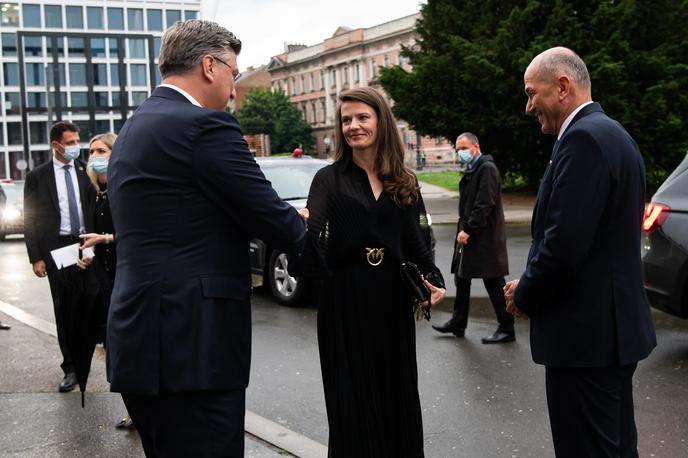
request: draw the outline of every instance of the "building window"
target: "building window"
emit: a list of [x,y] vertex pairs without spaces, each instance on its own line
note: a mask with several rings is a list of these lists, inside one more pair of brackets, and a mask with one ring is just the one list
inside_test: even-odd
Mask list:
[[113,58],[118,57],[119,51],[119,40],[115,38],[110,38],[108,39],[109,49],[109,54],[111,58]]
[[[5,92],[5,114],[20,114],[20,92],[13,93],[15,92]],[[2,130],[0,127],[0,131]]]
[[25,4],[22,6],[23,16],[23,23],[24,27],[32,27],[41,28],[40,5],[34,4]]
[[28,92],[27,95],[27,108],[46,108],[45,97],[45,92]]
[[16,35],[13,33],[1,33],[2,51],[3,56],[17,56],[17,50]]
[[112,106],[117,108],[121,107],[122,103],[121,102],[121,96],[120,92],[112,92]]
[[30,140],[32,144],[36,144],[47,143],[47,122],[30,122]]
[[306,92],[305,83],[305,79],[304,75],[301,75],[300,79],[301,81],[301,92],[302,94]]
[[171,27],[174,23],[181,20],[181,11],[179,10],[167,10],[166,13],[166,26],[167,28]]
[[96,7],[88,6],[87,9],[87,16],[88,26],[90,29],[103,30],[104,28],[103,11],[102,7]]
[[349,69],[348,65],[343,67],[343,82],[344,84],[348,84],[349,82]]
[[146,64],[131,64],[131,86],[147,86],[146,69]]
[[81,57],[85,56],[84,38],[70,37],[66,40],[68,40],[68,51],[69,57]]
[[377,65],[375,59],[371,59],[371,79],[375,79],[377,76]]
[[[62,107],[67,107],[68,105],[66,92],[61,92],[59,93],[60,95],[59,100]],[[52,93],[51,91],[48,98],[52,107],[56,106],[56,102],[53,91]]]
[[52,43],[52,39],[48,39],[47,46],[51,55],[54,51],[59,57],[64,57],[64,37],[57,37],[55,41],[56,41],[56,47],[57,49],[54,48]]
[[45,24],[47,28],[63,28],[61,5],[44,5]]
[[322,99],[321,104],[322,122],[325,123],[327,114],[326,111],[326,103],[324,99],[323,101]]
[[107,86],[107,68],[106,64],[92,64],[93,70],[93,84],[97,86]]
[[198,19],[198,11],[189,10],[185,10],[185,20]]
[[91,52],[92,57],[106,57],[105,42],[105,38],[91,38],[90,40]]
[[66,6],[66,14],[67,28],[72,29],[84,29],[83,10],[81,6]]
[[132,106],[136,107],[142,104],[148,97],[148,93],[146,92],[138,92],[134,91],[133,93],[132,91]]
[[158,9],[147,9],[147,26],[149,31],[163,31],[162,16],[162,11]]
[[314,124],[318,122],[318,119],[316,107],[316,103],[312,101],[311,105],[312,121]]
[[355,68],[355,82],[359,82],[360,80],[360,64],[358,63],[356,63]]
[[70,108],[84,108],[88,107],[88,101],[87,92],[71,92],[71,104]]
[[95,122],[96,132],[99,133],[103,133],[110,132],[110,120],[106,119],[104,120],[96,120]]
[[86,63],[69,63],[69,78],[71,86],[86,86]]
[[[95,92],[94,94],[95,102],[95,106],[98,108],[106,108],[109,106],[108,97],[108,93],[106,92]],[[98,129],[96,131],[103,132],[102,130]]]
[[143,16],[143,10],[138,8],[127,8],[128,22],[128,30],[139,31],[144,31]]
[[325,74],[323,70],[321,70],[320,73],[320,89],[324,89],[325,85]]
[[3,73],[4,79],[3,84],[6,86],[19,86],[19,71],[17,63],[3,63]]
[[19,7],[17,3],[5,3],[3,2],[0,11],[0,24],[3,26],[19,26]]
[[42,37],[33,36],[25,36],[24,39],[24,49],[25,55],[30,56],[39,56],[43,55]]
[[292,76],[291,81],[291,95],[295,95],[296,93],[296,89],[295,85],[296,85],[294,76],[293,78]]
[[[65,64],[60,62],[58,69],[58,77],[60,86],[65,86]],[[48,65],[48,80],[50,85],[54,87],[54,78],[53,65],[51,61]]]
[[332,71],[332,87],[336,86],[337,82],[337,75],[336,68],[333,68]]
[[107,10],[108,26],[109,30],[124,30],[124,23],[123,8],[108,7]]
[[119,81],[119,64],[110,64],[110,77],[111,85],[114,86],[119,86],[120,82]]
[[21,126],[21,122],[7,122],[8,141],[8,145],[21,145],[22,143]]
[[146,56],[145,50],[146,46],[146,39],[129,39],[129,58],[145,58]]
[[314,92],[315,88],[315,78],[313,73],[311,73],[310,76],[310,91],[313,92]]
[[159,58],[161,45],[161,37],[155,37],[153,38],[154,46],[154,57],[155,59]]
[[383,65],[386,69],[389,65],[389,59],[387,55],[384,55],[383,61]]
[[44,86],[45,82],[44,77],[44,72],[42,64],[38,63],[26,63],[25,68],[26,84],[30,86]]

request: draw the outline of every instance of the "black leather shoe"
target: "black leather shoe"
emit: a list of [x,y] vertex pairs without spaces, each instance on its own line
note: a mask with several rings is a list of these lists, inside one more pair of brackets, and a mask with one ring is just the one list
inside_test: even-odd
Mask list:
[[59,386],[59,392],[67,392],[72,391],[75,387],[77,383],[76,373],[71,372],[65,375],[61,382]]
[[0,330],[7,330],[11,329],[11,326],[0,322]]
[[515,341],[515,333],[506,332],[501,330],[497,330],[493,335],[486,337],[481,338],[483,344],[489,344],[506,343]]
[[432,328],[441,333],[453,333],[456,337],[463,338],[465,334],[465,328],[460,328],[455,325],[451,319],[442,325],[432,325]]
[[128,416],[124,417],[120,421],[115,424],[115,428],[120,429],[124,429],[129,430],[134,428],[134,423],[132,419]]

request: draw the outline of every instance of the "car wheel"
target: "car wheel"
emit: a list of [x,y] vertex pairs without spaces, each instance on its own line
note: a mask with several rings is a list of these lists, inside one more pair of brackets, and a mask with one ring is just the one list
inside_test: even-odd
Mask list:
[[290,276],[287,270],[288,266],[288,256],[284,253],[277,250],[271,252],[267,268],[267,276],[269,285],[272,293],[280,304],[291,306],[299,304],[303,298],[305,287],[303,278]]

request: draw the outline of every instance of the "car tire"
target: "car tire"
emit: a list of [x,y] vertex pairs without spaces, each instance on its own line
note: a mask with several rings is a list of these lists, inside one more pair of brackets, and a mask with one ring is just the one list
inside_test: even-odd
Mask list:
[[296,277],[290,276],[287,270],[289,261],[288,257],[285,253],[277,250],[271,252],[266,269],[266,274],[271,292],[280,304],[288,306],[294,306],[299,305],[304,297],[305,285],[305,281],[303,277]]

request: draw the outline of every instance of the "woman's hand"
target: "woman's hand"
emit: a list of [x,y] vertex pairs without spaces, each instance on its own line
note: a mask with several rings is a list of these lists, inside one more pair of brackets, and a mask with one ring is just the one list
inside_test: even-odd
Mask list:
[[77,265],[80,269],[85,270],[92,262],[93,261],[93,257],[84,257],[81,259],[77,259]]
[[309,211],[307,208],[303,208],[303,209],[298,210],[299,215],[300,215],[307,221],[309,218]]
[[106,234],[88,233],[80,235],[79,236],[83,241],[80,247],[82,250],[86,248],[94,246],[98,244],[105,243],[106,241]]
[[[427,287],[431,294],[431,304],[436,305],[444,299],[446,292],[446,288],[439,288],[433,285],[427,280],[424,279],[424,283],[426,287]],[[424,308],[428,306],[427,301],[421,304]]]

